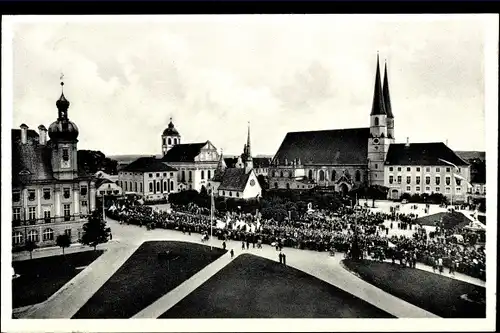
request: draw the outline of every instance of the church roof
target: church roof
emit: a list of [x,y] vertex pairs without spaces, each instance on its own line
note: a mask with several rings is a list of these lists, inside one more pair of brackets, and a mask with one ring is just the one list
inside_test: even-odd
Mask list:
[[331,165],[367,164],[368,140],[370,132],[368,128],[353,128],[347,129],[295,132],[289,132],[285,137],[273,160],[277,160],[279,165],[283,165],[286,159],[289,162],[299,158],[302,164]]
[[242,191],[244,190],[250,175],[251,171],[246,174],[245,169],[241,168],[229,168],[225,170],[220,186],[218,188],[219,190],[238,191]]
[[23,177],[20,174],[20,172],[26,173],[29,177],[29,182],[40,180],[54,180],[52,169],[51,156],[51,149],[49,145],[41,145],[38,143],[39,137],[38,133],[33,130],[27,130],[27,138],[28,140],[26,144],[21,143],[21,129],[12,129],[11,135],[12,141],[12,185],[17,186],[21,185]]
[[141,157],[136,160],[125,167],[120,171],[131,172],[155,172],[174,171],[178,170],[162,162],[161,160],[154,157]]
[[392,112],[392,108],[391,104],[388,79],[387,68],[387,64],[385,64],[384,74],[383,91],[383,97],[385,105],[385,108],[387,115],[388,118],[394,118],[394,116]]
[[445,160],[459,166],[470,165],[461,158],[452,150],[443,143],[441,142],[434,142],[432,143],[412,143],[408,145],[406,144],[390,144],[386,158],[385,165],[426,165],[433,166],[437,165],[448,166],[450,165],[440,160],[440,159]]
[[387,114],[383,97],[383,93],[381,83],[379,60],[379,58],[377,54],[377,64],[375,81],[374,90],[373,102],[372,106],[372,110],[370,115],[385,115]]
[[199,143],[179,144],[172,147],[166,154],[162,159],[162,161],[167,162],[194,162],[196,156],[200,154],[201,150],[208,142],[202,142],[204,143]]

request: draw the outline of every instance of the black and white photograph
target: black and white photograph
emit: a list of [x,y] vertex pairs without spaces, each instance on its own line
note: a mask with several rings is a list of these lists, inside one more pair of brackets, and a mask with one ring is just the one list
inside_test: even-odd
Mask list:
[[242,15],[47,15],[2,17],[2,165],[1,198],[2,332],[32,332],[259,331],[319,331],[434,330],[495,330],[496,304],[498,113],[498,15],[484,14],[264,14]]

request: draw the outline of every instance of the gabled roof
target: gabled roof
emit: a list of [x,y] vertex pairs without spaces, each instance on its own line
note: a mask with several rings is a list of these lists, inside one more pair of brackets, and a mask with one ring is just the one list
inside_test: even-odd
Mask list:
[[19,173],[22,172],[30,176],[28,178],[29,181],[45,180],[54,180],[51,161],[52,153],[50,145],[40,145],[38,142],[39,137],[37,132],[33,130],[27,130],[28,140],[26,144],[21,143],[21,129],[12,129],[11,135],[12,139],[12,185],[17,186],[21,184],[22,178]]
[[131,172],[155,172],[174,171],[178,170],[169,166],[161,161],[161,160],[154,157],[141,157],[136,160],[125,167],[120,171]]
[[171,148],[162,159],[163,162],[194,162],[196,156],[200,154],[201,150],[208,142],[204,142],[202,143],[178,144]]
[[463,159],[467,161],[469,160],[473,160],[478,159],[484,161],[485,159],[485,152],[483,151],[455,151],[455,153],[461,157]]
[[291,162],[296,159],[300,159],[301,163],[306,165],[311,164],[327,165],[334,164],[346,165],[351,164],[367,164],[368,139],[370,132],[369,128],[354,128],[348,129],[297,132],[289,132],[285,137],[273,160],[274,163],[277,159],[279,165],[283,165],[285,161]]
[[440,160],[440,159],[445,160],[459,166],[470,165],[461,158],[452,150],[443,143],[441,142],[435,142],[433,143],[412,143],[408,145],[404,144],[390,144],[386,158],[385,165],[426,165],[433,166],[437,165],[448,166],[450,165]]
[[246,173],[244,168],[229,168],[226,169],[222,178],[222,182],[218,188],[219,190],[238,191],[242,191],[244,190],[250,175],[252,171]]

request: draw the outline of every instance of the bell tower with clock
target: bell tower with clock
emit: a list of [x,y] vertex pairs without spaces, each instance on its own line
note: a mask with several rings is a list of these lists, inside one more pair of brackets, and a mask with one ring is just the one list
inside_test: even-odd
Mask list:
[[369,185],[384,185],[384,163],[390,144],[394,140],[388,136],[388,130],[387,126],[388,118],[383,95],[380,72],[379,59],[377,54],[377,64],[372,109],[370,115],[370,134],[368,140],[368,175]]
[[[62,91],[60,98],[55,102],[58,109],[58,119],[49,126],[48,134],[51,140],[52,154],[52,166],[53,174],[56,179],[65,179],[70,180],[78,177],[77,148],[78,136],[79,132],[76,124],[70,121],[68,117],[68,110],[70,103],[65,97]],[[63,87],[65,83],[61,82],[61,86]]]

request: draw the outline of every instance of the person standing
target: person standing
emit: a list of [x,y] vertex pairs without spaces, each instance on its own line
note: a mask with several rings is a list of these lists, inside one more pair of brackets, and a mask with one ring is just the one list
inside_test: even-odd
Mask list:
[[231,258],[232,260],[234,257],[234,252],[232,248],[230,252]]
[[248,238],[247,236],[246,244],[246,248],[248,251],[249,247],[249,243],[250,243]]
[[283,264],[286,266],[286,256],[284,252],[282,255]]
[[242,241],[242,250],[245,250],[245,243],[246,242]]
[[439,256],[438,263],[439,273],[442,274],[443,272],[443,259],[440,257]]
[[283,257],[281,252],[279,252],[279,261],[281,265],[283,261]]
[[226,250],[226,244],[224,241],[222,244],[223,248],[223,250]]

